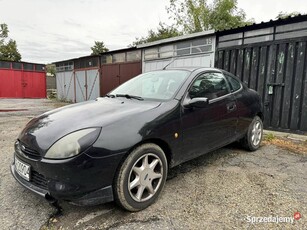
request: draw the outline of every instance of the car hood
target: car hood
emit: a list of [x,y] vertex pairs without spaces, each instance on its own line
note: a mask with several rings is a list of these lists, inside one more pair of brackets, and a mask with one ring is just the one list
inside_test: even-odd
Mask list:
[[91,127],[103,127],[122,119],[133,118],[134,115],[153,109],[159,106],[162,102],[146,101],[140,101],[132,99],[118,98],[98,98],[97,100],[74,104],[47,112],[31,120],[20,134],[18,139],[26,145],[44,154],[52,144],[62,137],[74,131]]

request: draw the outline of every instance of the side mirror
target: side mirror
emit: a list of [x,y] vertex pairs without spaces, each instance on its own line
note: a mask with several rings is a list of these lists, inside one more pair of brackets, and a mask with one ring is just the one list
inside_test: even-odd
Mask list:
[[194,98],[188,101],[186,104],[187,107],[192,107],[201,108],[206,107],[209,103],[209,102],[208,98],[202,97],[198,97]]

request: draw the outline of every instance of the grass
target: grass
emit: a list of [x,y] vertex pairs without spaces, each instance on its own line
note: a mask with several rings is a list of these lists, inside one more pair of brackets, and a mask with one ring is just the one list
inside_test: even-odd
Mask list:
[[272,142],[275,138],[276,140],[276,137],[273,133],[269,133],[265,135],[264,138],[265,141]]

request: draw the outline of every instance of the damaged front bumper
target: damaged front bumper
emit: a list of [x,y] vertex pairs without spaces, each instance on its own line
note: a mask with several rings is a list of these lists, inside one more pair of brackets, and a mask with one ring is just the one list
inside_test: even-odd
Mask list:
[[[92,192],[90,192],[80,197],[71,199],[65,199],[65,201],[67,201],[73,204],[82,206],[89,205],[93,205],[105,203],[110,202],[114,200],[112,186],[108,186],[103,188],[102,188]],[[46,199],[49,203],[53,203],[57,201],[58,200],[55,195],[55,197],[47,190],[37,186],[19,176],[15,169],[15,166],[14,161],[11,165],[10,170],[13,176],[21,185],[29,190],[34,193]]]

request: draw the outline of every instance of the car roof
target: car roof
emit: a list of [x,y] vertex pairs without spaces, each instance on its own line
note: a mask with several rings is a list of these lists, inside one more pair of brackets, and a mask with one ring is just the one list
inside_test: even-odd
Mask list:
[[220,72],[221,70],[216,68],[202,67],[198,67],[192,66],[190,67],[171,67],[164,69],[167,70],[183,70],[192,72],[196,70],[200,70],[204,71],[208,70],[209,71],[218,71]]

